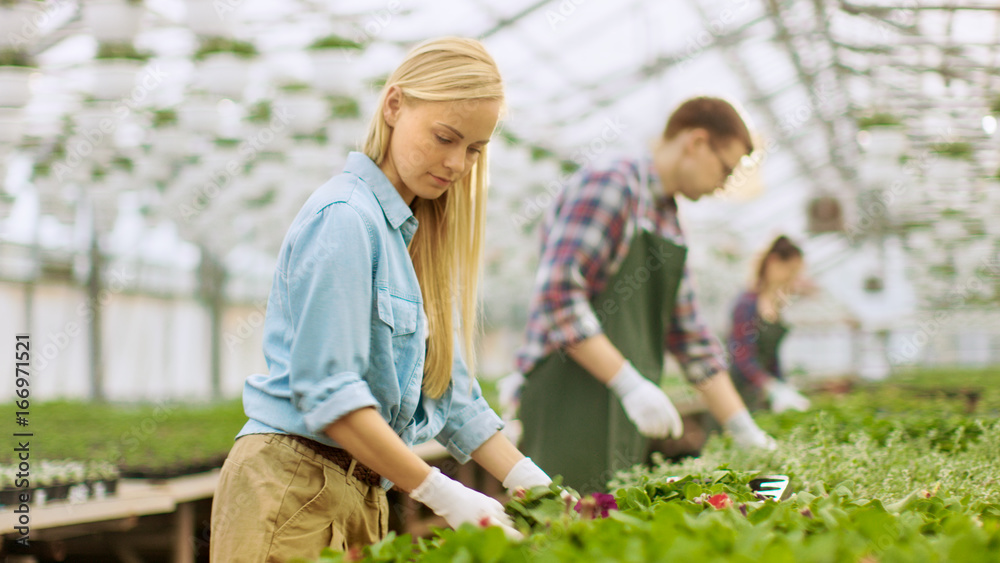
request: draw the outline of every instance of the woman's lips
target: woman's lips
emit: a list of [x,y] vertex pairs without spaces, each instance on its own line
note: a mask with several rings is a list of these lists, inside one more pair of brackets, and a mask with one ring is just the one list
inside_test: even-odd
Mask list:
[[437,176],[433,174],[429,174],[439,186],[444,187],[445,187],[451,184],[451,180],[448,180]]

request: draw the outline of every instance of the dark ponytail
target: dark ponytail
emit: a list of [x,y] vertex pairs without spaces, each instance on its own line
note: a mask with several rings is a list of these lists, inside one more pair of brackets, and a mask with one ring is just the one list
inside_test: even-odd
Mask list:
[[773,256],[777,256],[782,262],[786,262],[790,260],[803,257],[803,253],[801,249],[792,242],[786,235],[781,235],[774,240],[769,249],[761,259],[757,275],[757,286],[760,287],[763,282],[768,259]]

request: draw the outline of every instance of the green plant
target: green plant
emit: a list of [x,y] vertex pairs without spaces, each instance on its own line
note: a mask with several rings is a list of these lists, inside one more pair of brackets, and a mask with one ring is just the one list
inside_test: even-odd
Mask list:
[[231,53],[240,58],[247,59],[255,57],[258,53],[257,49],[252,43],[238,40],[219,37],[211,37],[202,40],[197,50],[194,55],[194,59],[200,61],[205,59],[208,55],[216,53]]
[[903,123],[898,117],[888,113],[880,112],[876,112],[874,113],[858,117],[857,124],[859,129],[864,130],[874,127],[899,126]]
[[1000,94],[992,100],[990,108],[991,113],[995,115],[1000,115]]
[[176,111],[172,109],[159,109],[152,112],[152,128],[161,128],[169,126],[177,125],[178,121],[178,117]]
[[331,110],[331,117],[336,118],[347,119],[360,117],[360,108],[358,102],[353,98],[342,96],[331,96],[329,99]]
[[972,145],[967,142],[951,142],[947,143],[938,143],[931,146],[931,152],[948,158],[964,160],[971,160],[974,153]]
[[106,43],[100,43],[94,59],[126,59],[142,61],[147,61],[150,57],[149,53],[137,50],[134,45],[128,42],[110,42]]
[[330,35],[325,37],[318,39],[308,46],[309,49],[336,49],[359,50],[364,49],[361,44],[337,35]]
[[0,66],[33,67],[35,66],[34,62],[28,54],[20,50],[14,49],[0,49]]
[[266,100],[262,100],[255,103],[248,109],[246,117],[247,121],[254,123],[266,123],[271,119],[272,113],[271,103]]
[[278,89],[283,92],[287,92],[291,93],[298,92],[307,92],[312,90],[312,86],[307,83],[299,82],[291,82],[293,83],[282,84]]
[[240,139],[228,138],[217,138],[213,141],[216,146],[222,148],[237,148],[242,141]]
[[111,162],[111,167],[131,173],[134,169],[134,164],[132,159],[124,156],[118,155],[113,158]]

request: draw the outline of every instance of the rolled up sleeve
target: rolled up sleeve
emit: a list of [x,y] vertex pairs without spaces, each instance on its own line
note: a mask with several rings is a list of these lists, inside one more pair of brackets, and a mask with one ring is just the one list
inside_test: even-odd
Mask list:
[[370,330],[357,330],[371,325],[372,307],[372,241],[369,228],[359,213],[347,204],[335,203],[327,207],[299,231],[291,245],[286,266],[289,307],[294,334],[291,339],[289,383],[292,403],[302,414],[307,430],[319,434],[329,425],[350,412],[379,404],[363,376],[369,369]]
[[437,441],[447,449],[452,456],[461,463],[466,463],[471,457],[472,452],[504,427],[502,420],[492,409],[483,397],[478,381],[471,381],[466,365],[460,354],[460,345],[456,341],[451,386],[449,392],[451,396],[451,403],[448,417],[442,429],[436,437]]
[[620,245],[629,216],[634,211],[635,199],[630,191],[625,177],[617,171],[601,171],[584,175],[577,192],[568,198],[556,214],[551,231],[547,235],[536,279],[536,302],[532,307],[535,317],[531,321],[544,342],[546,351],[570,346],[604,332],[590,302],[591,297],[596,291],[594,281],[603,275],[615,249]]

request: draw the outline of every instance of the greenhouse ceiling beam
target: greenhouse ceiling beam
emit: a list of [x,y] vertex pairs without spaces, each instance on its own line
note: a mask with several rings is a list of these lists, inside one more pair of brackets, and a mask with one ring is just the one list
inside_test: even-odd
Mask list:
[[554,0],[540,0],[509,17],[498,20],[493,26],[480,34],[478,38],[484,39],[516,23],[525,17],[540,9]]
[[995,4],[974,4],[952,5],[941,4],[937,5],[921,5],[917,4],[913,6],[865,6],[851,3],[844,0],[840,0],[841,9],[848,13],[856,14],[865,13],[884,15],[894,11],[902,10],[915,11],[948,11],[952,10],[985,11],[1000,12],[1000,7]]
[[[723,57],[742,83],[752,98],[763,99],[766,95],[754,75],[748,71],[738,52],[730,45],[720,45],[720,50]],[[792,143],[790,147],[790,153],[798,167],[809,177],[817,192],[823,192],[830,191],[826,183],[821,181],[821,169],[803,153],[799,145]],[[755,105],[776,135],[783,129],[781,120],[770,103],[756,103]],[[703,25],[708,25],[708,18],[702,7],[696,3],[695,6]]]
[[[606,76],[599,82],[585,86],[588,90],[599,91],[602,85],[612,84],[616,87],[600,94],[590,106],[590,109],[567,118],[550,122],[556,126],[562,126],[578,122],[609,106],[619,102],[650,80],[687,61],[691,56],[683,51],[676,53],[658,56],[655,60],[632,69],[625,70],[615,76]],[[735,45],[748,38],[750,30],[758,24],[767,20],[765,15],[750,21],[729,33],[718,36],[694,56],[722,46]],[[549,100],[549,107],[558,107],[558,99]]]
[[[777,0],[768,0],[766,9],[777,29],[777,38],[784,47],[796,71],[797,76],[809,92],[817,92],[816,76],[806,69],[799,54],[799,50],[793,45],[793,36],[791,31],[785,23],[782,11]],[[827,116],[822,116],[821,121],[822,128],[825,133],[828,148],[833,166],[840,174],[843,181],[849,183],[853,182],[857,178],[853,168],[848,166],[844,155],[841,151],[852,145],[842,145],[838,142],[838,137],[832,122]]]

